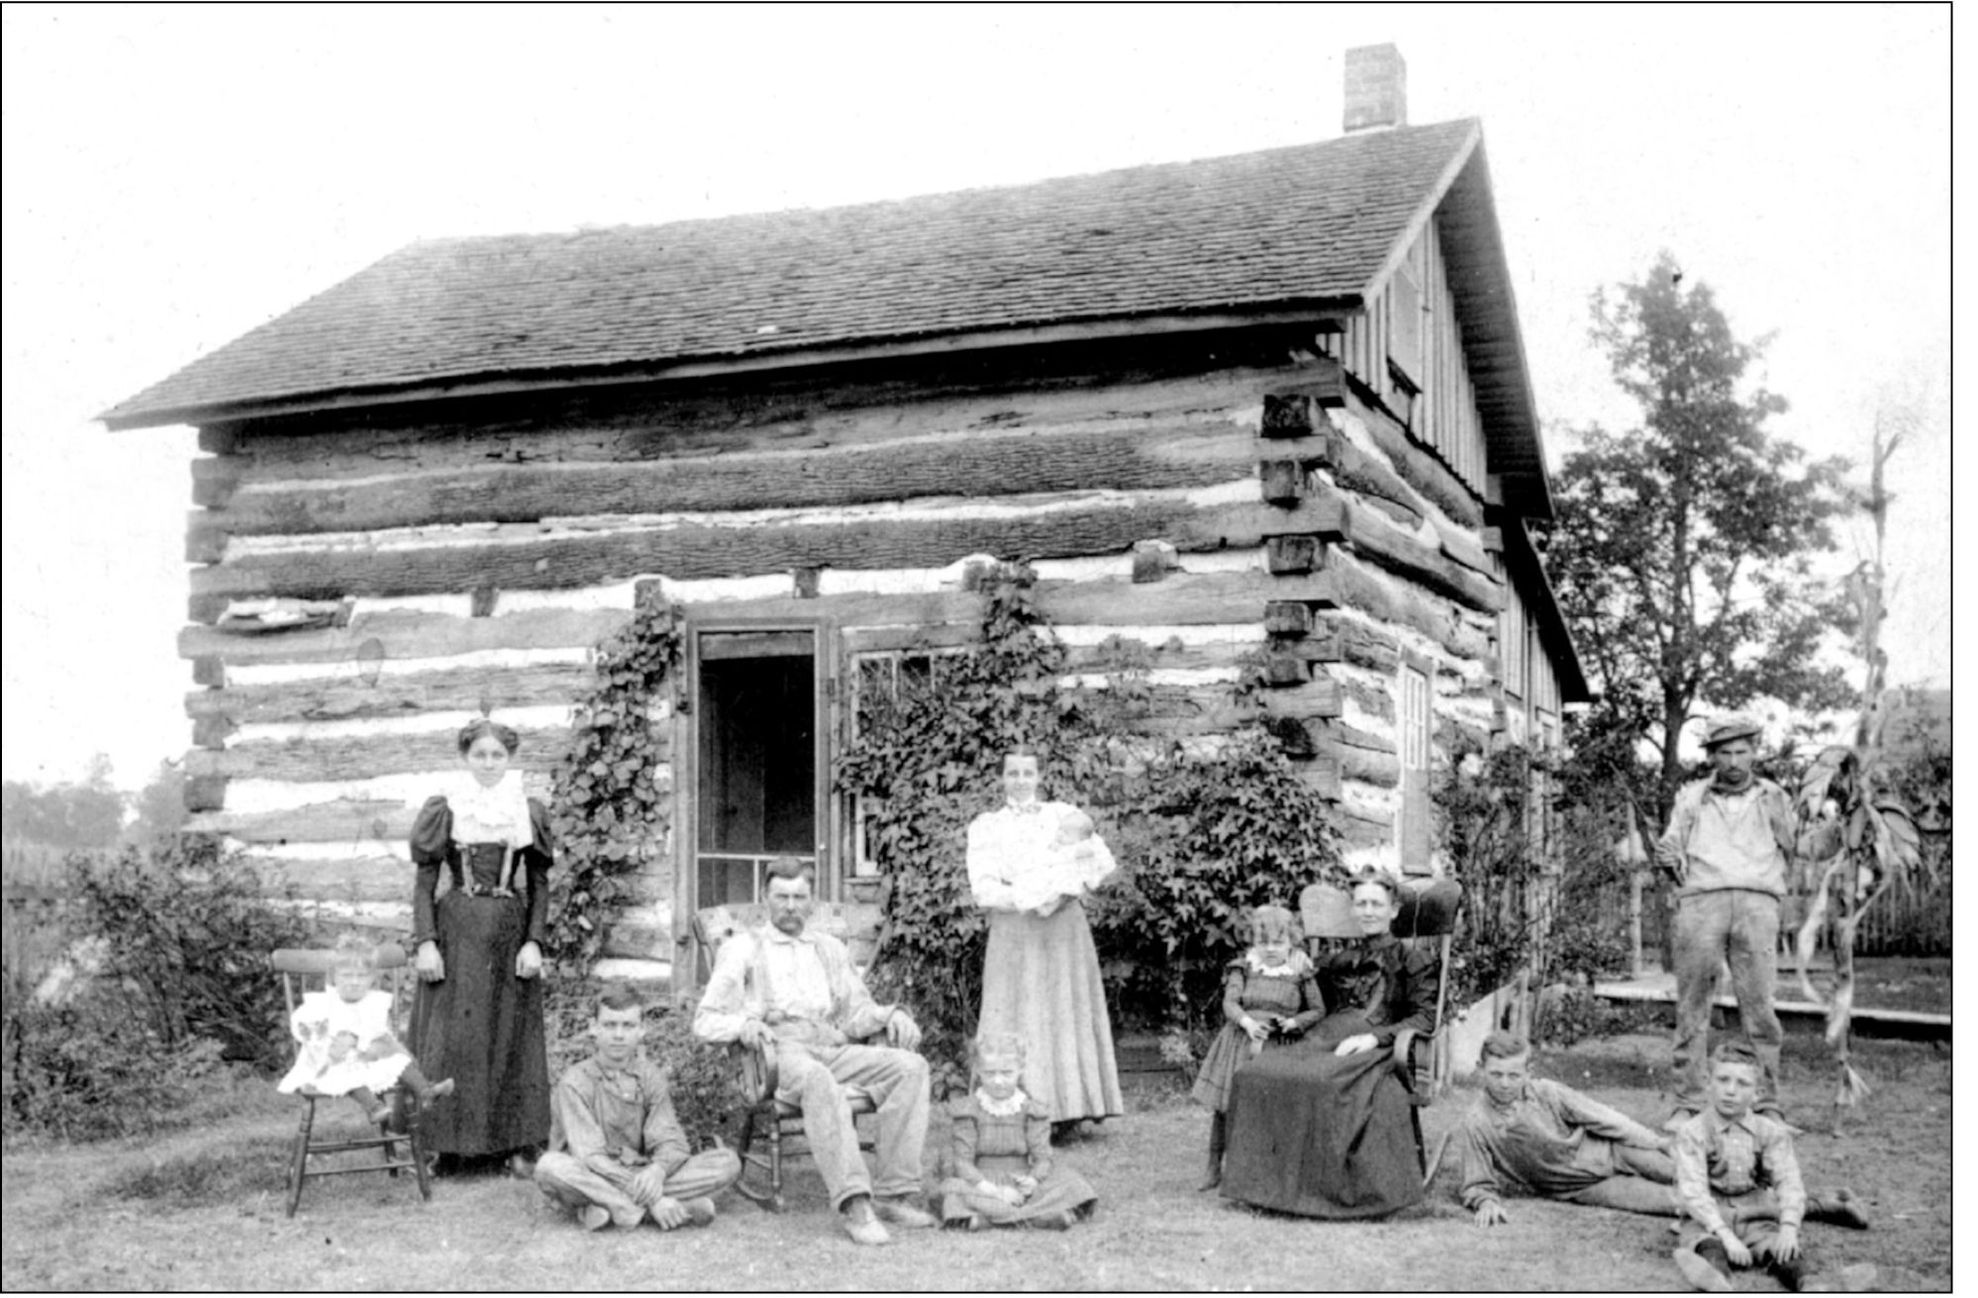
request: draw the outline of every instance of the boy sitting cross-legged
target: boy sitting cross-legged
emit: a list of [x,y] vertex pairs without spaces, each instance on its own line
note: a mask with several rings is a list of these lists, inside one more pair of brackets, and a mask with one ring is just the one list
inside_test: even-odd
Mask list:
[[608,1224],[634,1228],[649,1216],[662,1230],[709,1223],[715,1214],[712,1196],[735,1182],[742,1171],[736,1154],[721,1147],[690,1156],[686,1137],[675,1116],[667,1071],[645,1059],[642,1049],[644,1008],[635,991],[614,985],[599,994],[591,1030],[596,1047],[592,1057],[568,1068],[553,1090],[550,1148],[536,1164],[535,1180],[548,1200],[575,1211],[585,1230],[596,1230]]
[[1731,1041],[1712,1051],[1708,1107],[1677,1127],[1673,1152],[1677,1193],[1688,1216],[1674,1259],[1683,1278],[1698,1290],[1731,1291],[1731,1268],[1763,1265],[1788,1289],[1866,1289],[1874,1280],[1874,1267],[1864,1264],[1843,1268],[1836,1277],[1808,1276],[1798,1236],[1803,1218],[1865,1230],[1868,1223],[1847,1189],[1809,1201],[1801,1179],[1790,1126],[1753,1108],[1759,1094],[1761,1063],[1754,1049],[1740,1041]]

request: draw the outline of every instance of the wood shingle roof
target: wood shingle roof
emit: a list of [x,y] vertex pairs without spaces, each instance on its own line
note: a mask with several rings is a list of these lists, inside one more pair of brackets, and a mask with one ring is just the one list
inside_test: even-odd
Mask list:
[[[113,429],[204,422],[327,393],[386,396],[495,379],[554,381],[559,375],[663,372],[668,365],[1096,321],[1297,307],[1355,309],[1382,284],[1398,248],[1449,190],[1480,143],[1478,123],[1464,120],[1232,156],[855,206],[561,233],[420,241],[388,257],[125,401],[101,416]],[[1512,387],[1530,409],[1520,347]]]

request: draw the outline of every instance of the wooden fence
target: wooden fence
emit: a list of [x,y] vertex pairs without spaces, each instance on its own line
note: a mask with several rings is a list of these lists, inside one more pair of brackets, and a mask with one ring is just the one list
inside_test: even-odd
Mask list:
[[1863,919],[1857,934],[1856,954],[1868,956],[1923,956],[1950,957],[1952,912],[1950,876],[1946,868],[1939,884],[1908,898],[1892,893],[1878,901]]
[[[1937,885],[1908,896],[1890,893],[1875,903],[1857,930],[1856,953],[1861,956],[1951,957],[1951,880],[1947,864]],[[1665,953],[1670,914],[1668,883],[1650,873],[1640,889],[1640,949],[1648,964],[1668,968]],[[1617,946],[1631,953],[1634,916],[1628,882],[1622,878],[1602,885],[1591,903],[1597,910],[1599,928],[1614,935]],[[1797,939],[1789,908],[1781,941],[1790,944]],[[1826,949],[1824,934],[1819,949]]]

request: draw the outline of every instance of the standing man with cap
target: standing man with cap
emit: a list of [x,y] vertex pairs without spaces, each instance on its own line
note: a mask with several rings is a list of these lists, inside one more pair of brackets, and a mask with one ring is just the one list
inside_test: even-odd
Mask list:
[[[1748,718],[1733,716],[1712,723],[1703,743],[1713,768],[1712,776],[1686,785],[1676,795],[1667,829],[1656,846],[1656,863],[1672,875],[1678,887],[1673,944],[1678,1003],[1673,1049],[1676,1123],[1707,1108],[1708,1017],[1720,966],[1728,964],[1744,1037],[1762,1060],[1758,1111],[1779,1115],[1778,1076],[1782,1030],[1773,1004],[1781,904],[1795,847],[1795,815],[1789,793],[1752,771],[1762,727]],[[1832,826],[1812,842],[1816,859],[1834,850]]]

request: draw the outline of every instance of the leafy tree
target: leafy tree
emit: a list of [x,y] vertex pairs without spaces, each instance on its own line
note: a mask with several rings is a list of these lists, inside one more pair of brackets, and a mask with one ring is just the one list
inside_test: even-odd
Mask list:
[[64,782],[46,788],[20,780],[4,782],[4,836],[8,843],[31,843],[64,849],[89,850],[115,846],[123,823],[127,797],[110,783],[111,765],[107,756],[98,753],[91,761],[87,775],[82,783]]
[[185,776],[182,763],[166,759],[160,762],[151,780],[130,802],[135,815],[124,833],[125,843],[146,846],[159,839],[176,834],[184,825],[188,817],[184,801]]
[[1672,256],[1665,251],[1642,280],[1595,293],[1593,339],[1607,354],[1616,383],[1641,406],[1641,426],[1615,434],[1597,426],[1584,430],[1582,448],[1566,456],[1559,480],[1559,522],[1552,535],[1547,563],[1602,700],[1581,729],[1583,740],[1604,736],[1627,745],[1646,737],[1660,750],[1660,796],[1665,803],[1682,776],[1677,740],[1686,721],[1703,709],[1733,709],[1766,696],[1809,711],[1846,705],[1852,698],[1840,669],[1815,662],[1825,632],[1852,624],[1846,597],[1812,575],[1812,560],[1835,547],[1831,521],[1850,506],[1841,482],[1845,460],[1807,461],[1800,447],[1767,433],[1766,420],[1787,407],[1783,398],[1747,382],[1747,371],[1763,354],[1765,340],[1738,340],[1707,285],[1685,281]]

